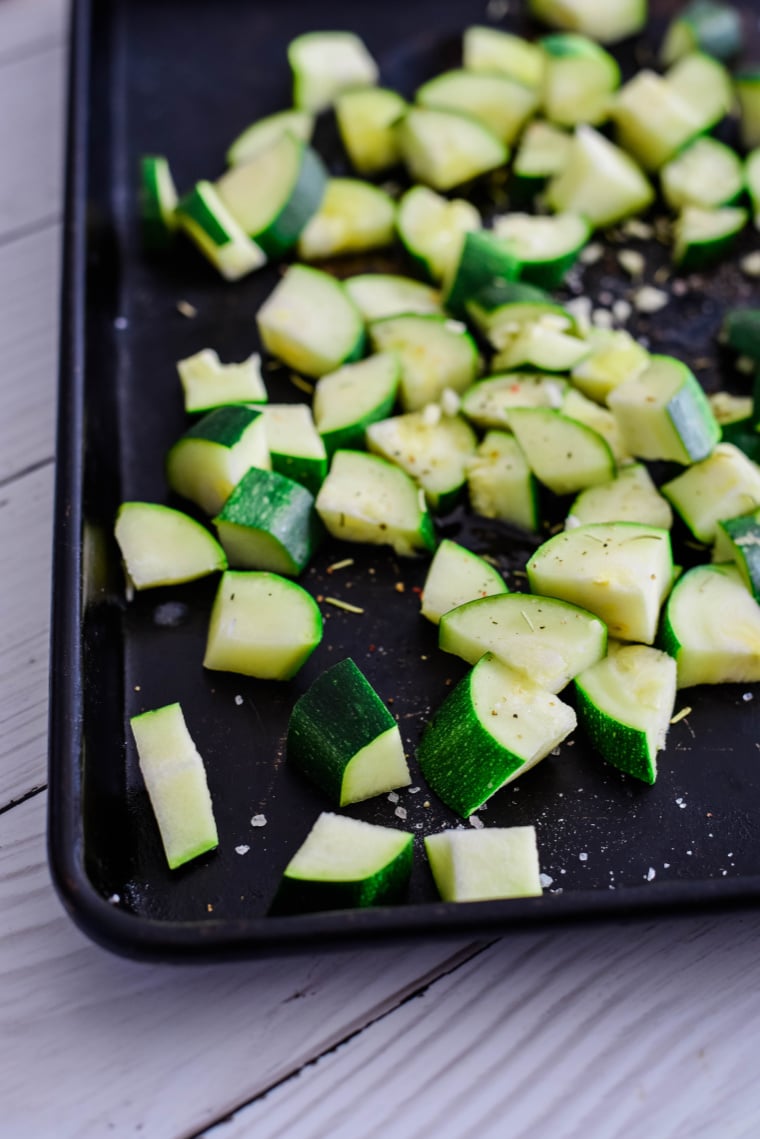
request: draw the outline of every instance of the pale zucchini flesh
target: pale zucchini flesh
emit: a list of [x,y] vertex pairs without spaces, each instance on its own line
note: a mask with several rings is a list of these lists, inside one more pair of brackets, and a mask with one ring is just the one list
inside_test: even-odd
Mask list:
[[508,587],[497,569],[474,552],[449,539],[442,539],[431,562],[423,588],[421,602],[421,615],[437,625],[444,614],[472,600],[508,592]]
[[465,902],[540,896],[542,892],[535,827],[531,826],[502,828],[491,827],[481,830],[449,830],[425,837],[425,850],[440,897],[446,902]]
[[128,580],[136,590],[168,585],[190,581],[227,568],[227,561],[223,549],[206,528],[195,520],[179,511],[157,504],[141,502],[125,502],[119,507],[115,527],[115,536],[120,549]]

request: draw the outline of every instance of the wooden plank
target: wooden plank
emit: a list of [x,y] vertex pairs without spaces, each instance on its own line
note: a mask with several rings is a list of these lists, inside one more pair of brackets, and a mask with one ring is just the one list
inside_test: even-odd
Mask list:
[[0,948],[0,1079],[3,1134],[85,1139],[143,1134],[151,1139],[175,1139],[198,1130],[233,1106],[294,1071],[463,959],[467,943],[359,950],[214,966],[155,966],[121,960],[92,945],[74,927],[53,895],[44,861],[44,792],[0,816],[0,911],[4,914]]
[[67,31],[69,0],[4,0],[0,7],[0,66],[23,55],[29,55],[54,43],[63,41]]
[[0,630],[0,808],[46,780],[46,730],[48,674],[48,624],[52,530],[52,466],[47,466],[0,488],[0,578],[4,600]]
[[4,157],[0,168],[0,241],[49,221],[60,215],[63,168],[64,65],[66,53],[62,46],[56,45],[35,54],[7,61],[0,69],[0,106],[13,109],[13,113],[0,114],[0,153]]
[[505,939],[429,988],[420,998],[403,1006],[217,1128],[204,1131],[204,1139],[270,1139],[297,1134],[299,1139],[386,1139],[428,1139],[432,1135],[508,1139],[638,1139],[643,1135],[699,1139],[746,1139],[757,1133],[760,1093],[753,1066],[738,1059],[753,1054],[760,1007],[760,990],[747,979],[755,976],[760,917],[757,913],[613,927],[589,927]]
[[56,399],[60,227],[56,225],[41,232],[0,247],[0,397],[4,411],[0,424],[0,486],[16,474],[52,457],[54,449],[54,427]]

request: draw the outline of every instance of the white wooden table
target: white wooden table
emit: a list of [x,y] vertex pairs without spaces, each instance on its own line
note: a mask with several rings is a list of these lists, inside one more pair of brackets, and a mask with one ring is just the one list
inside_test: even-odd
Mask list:
[[430,943],[210,967],[149,966],[121,960],[89,944],[65,916],[50,884],[45,851],[47,658],[66,21],[66,0],[0,0],[0,378],[4,411],[0,423],[0,1135],[5,1139],[97,1139],[107,1136],[323,1139],[489,1136],[542,1139],[754,1139],[760,1131],[760,1091],[756,1052],[760,1025],[760,913],[517,934],[488,945]]

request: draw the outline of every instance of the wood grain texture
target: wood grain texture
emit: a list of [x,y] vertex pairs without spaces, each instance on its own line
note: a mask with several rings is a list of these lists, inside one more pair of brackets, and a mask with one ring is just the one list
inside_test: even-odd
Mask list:
[[63,171],[64,70],[65,48],[55,42],[42,51],[30,55],[7,59],[0,69],[0,149],[3,159],[0,165],[0,243],[49,221],[60,215]]
[[52,458],[54,450],[54,427],[56,404],[60,226],[55,226],[0,247],[0,397],[4,411],[0,424],[0,486],[17,474]]
[[68,20],[68,0],[3,0],[0,4],[0,66],[23,55],[30,55],[44,49],[53,43],[61,43],[65,36]]
[[223,966],[153,966],[121,960],[90,944],[64,915],[49,883],[44,851],[44,792],[0,817],[0,1130],[11,1139],[24,1135],[42,1139],[99,1139],[143,1134],[151,1139],[178,1139],[205,1126],[372,1020],[470,953],[466,942],[309,955]]
[[749,1139],[757,1134],[760,1100],[754,1053],[760,1009],[760,970],[756,961],[760,915],[692,919],[655,925],[581,928],[537,935],[507,937],[347,1043],[228,1121],[204,1133],[204,1139],[324,1139],[386,1139],[420,1139],[476,1136],[480,1139],[689,1139]]
[[47,701],[48,683],[48,643],[52,525],[52,468],[48,465],[0,488],[0,580],[3,600],[0,627],[0,808],[46,780]]

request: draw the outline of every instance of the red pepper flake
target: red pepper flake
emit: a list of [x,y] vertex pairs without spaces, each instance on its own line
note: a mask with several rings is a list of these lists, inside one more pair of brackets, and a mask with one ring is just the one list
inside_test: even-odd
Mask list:
[[370,643],[368,647],[368,652],[372,653],[376,651],[376,646],[374,643]]
[[412,586],[411,591],[416,595],[421,597],[423,592],[422,587],[418,586]]

